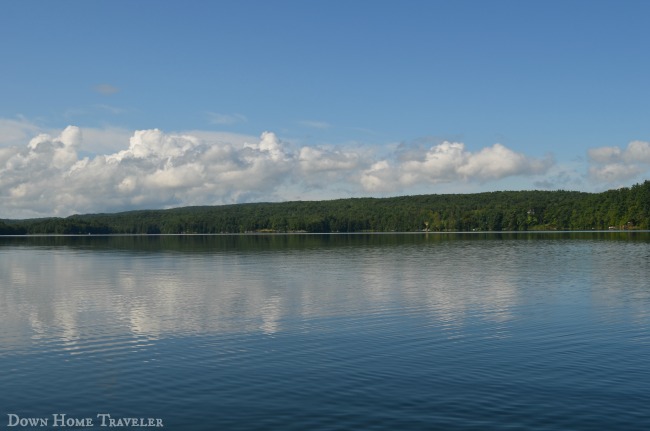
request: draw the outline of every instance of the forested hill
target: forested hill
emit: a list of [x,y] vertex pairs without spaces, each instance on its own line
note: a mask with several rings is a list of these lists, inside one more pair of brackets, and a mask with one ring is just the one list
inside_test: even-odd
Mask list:
[[108,214],[75,215],[65,218],[54,218],[0,221],[0,234],[157,234],[275,232],[373,232],[452,231],[514,231],[539,230],[650,229],[650,180],[630,187],[598,193],[563,191],[508,191],[467,194],[422,195],[385,198],[354,198],[325,201],[303,201],[276,203],[257,203],[216,206],[187,207],[164,210],[142,210]]

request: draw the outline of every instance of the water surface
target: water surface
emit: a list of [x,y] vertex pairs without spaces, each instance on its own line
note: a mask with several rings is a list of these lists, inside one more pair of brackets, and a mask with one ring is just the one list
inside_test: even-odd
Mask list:
[[9,415],[49,418],[48,430],[54,414],[95,418],[92,429],[101,429],[98,412],[117,417],[161,418],[166,429],[201,430],[524,430],[641,430],[650,429],[650,235],[646,232],[593,232],[584,233],[457,234],[26,237],[0,238],[0,428],[29,429],[9,426]]

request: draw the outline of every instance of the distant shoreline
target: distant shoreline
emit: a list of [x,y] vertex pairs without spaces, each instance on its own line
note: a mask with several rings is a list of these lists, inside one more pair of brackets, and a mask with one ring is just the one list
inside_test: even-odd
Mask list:
[[257,232],[235,233],[178,233],[140,234],[119,233],[109,234],[22,234],[0,235],[3,238],[56,238],[60,237],[83,238],[138,237],[207,237],[211,236],[215,237],[242,236],[298,236],[303,235],[310,236],[327,235],[338,236],[353,235],[357,236],[370,235],[438,235],[436,236],[461,234],[464,235],[479,235],[484,234],[489,235],[494,234],[498,235],[507,234],[532,234],[536,235],[559,234],[624,233],[650,233],[650,229],[635,229],[611,230],[540,230],[518,231],[442,231],[430,232],[420,231],[398,232]]
[[629,187],[598,193],[567,191],[507,191],[466,194],[404,196],[385,198],[352,198],[322,201],[298,201],[274,203],[250,203],[215,206],[197,206],[158,210],[137,210],[115,213],[90,214],[18,220],[0,220],[0,235],[84,235],[231,234],[330,233],[504,232],[539,231],[634,231],[650,229],[650,180]]

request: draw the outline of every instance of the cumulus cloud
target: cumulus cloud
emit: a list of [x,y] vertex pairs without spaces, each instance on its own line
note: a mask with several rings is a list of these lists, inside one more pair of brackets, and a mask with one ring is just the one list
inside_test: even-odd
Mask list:
[[133,131],[124,128],[107,126],[102,128],[87,128],[89,127],[80,128],[83,138],[83,145],[81,149],[89,153],[96,154],[110,154],[114,152],[119,151],[124,148],[125,143],[129,142],[129,138],[133,135]]
[[603,147],[593,148],[588,150],[588,157],[590,164],[589,171],[589,175],[592,180],[609,184],[614,184],[636,178],[650,170],[650,143],[642,141],[631,141],[625,149],[618,147]]
[[[288,200],[297,196],[363,196],[385,192],[408,193],[412,186],[450,182],[487,182],[511,176],[542,175],[554,161],[550,159],[538,160],[513,151],[498,143],[471,153],[462,143],[446,142],[426,148],[335,146],[300,146],[284,141],[272,132],[265,132],[259,137],[209,132],[166,133],[157,129],[135,131],[128,138],[123,130],[108,130],[106,135],[127,145],[108,144],[97,129],[86,129],[70,126],[58,133],[39,133],[24,145],[0,148],[0,217],[66,216],[75,213],[108,212],[139,208],[160,208],[189,205],[208,205],[240,202]],[[643,154],[643,147],[634,148],[635,154]]]
[[81,129],[70,125],[57,136],[38,134],[23,148],[5,148],[0,151],[0,199],[5,217],[27,217],[45,215],[68,215],[74,213],[104,211],[148,207],[161,207],[196,204],[216,204],[238,202],[244,196],[248,199],[276,199],[275,192],[281,184],[291,179],[291,172],[296,166],[296,156],[274,133],[266,132],[257,141],[240,144],[217,142],[207,142],[195,136],[182,134],[166,134],[157,129],[137,131],[130,138],[128,148],[105,155],[80,157],[79,152],[83,139]]
[[357,174],[359,167],[364,165],[362,153],[358,151],[337,149],[329,147],[306,147],[299,148],[297,155],[297,167],[295,174],[299,176],[300,181],[312,188],[323,189],[340,183],[354,184],[357,180]]
[[500,144],[484,148],[475,153],[468,151],[463,143],[445,141],[424,151],[406,151],[396,163],[389,160],[382,160],[372,164],[369,168],[362,173],[361,181],[365,189],[369,191],[391,191],[421,183],[436,184],[457,181],[473,181],[484,182],[492,180],[498,180],[509,176],[526,175],[537,175],[545,172],[553,165],[554,161],[550,156],[544,159],[535,159],[513,151]]

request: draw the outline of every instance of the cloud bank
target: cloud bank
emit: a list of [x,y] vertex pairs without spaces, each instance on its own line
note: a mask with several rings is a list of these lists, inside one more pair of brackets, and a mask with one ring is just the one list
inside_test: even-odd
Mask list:
[[[445,142],[425,148],[399,147],[381,155],[378,148],[351,146],[298,146],[282,140],[272,132],[264,132],[259,138],[223,140],[224,135],[196,132],[169,134],[156,129],[135,131],[123,146],[113,145],[114,151],[90,156],[84,148],[94,147],[84,139],[99,137],[95,131],[84,138],[81,128],[70,126],[57,135],[40,133],[25,145],[0,148],[0,199],[3,217],[65,216],[76,213],[109,212],[139,208],[161,208],[190,205],[209,205],[256,201],[274,201],[295,199],[310,193],[339,197],[375,195],[385,193],[405,194],[415,186],[462,181],[483,183],[513,176],[543,175],[554,163],[552,158],[534,159],[497,143],[475,152],[468,151],[462,143]],[[594,156],[610,160],[613,156],[604,151]],[[104,143],[101,148],[110,147]]]
[[485,148],[475,153],[468,151],[463,143],[445,142],[435,145],[423,152],[410,151],[393,161],[387,159],[381,160],[373,164],[362,173],[361,182],[365,190],[385,192],[406,188],[420,183],[433,184],[457,181],[473,181],[482,182],[520,175],[537,175],[546,172],[554,162],[550,156],[543,160],[534,159],[513,151],[500,144]]

